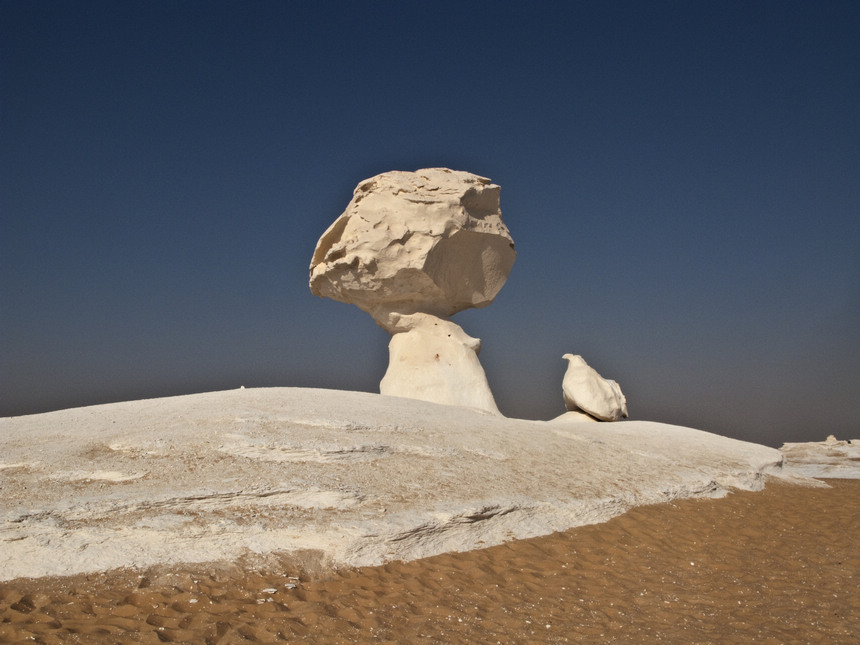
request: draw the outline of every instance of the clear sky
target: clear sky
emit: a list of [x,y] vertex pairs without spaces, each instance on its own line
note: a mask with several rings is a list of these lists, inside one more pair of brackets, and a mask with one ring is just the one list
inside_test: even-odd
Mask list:
[[317,238],[344,209],[357,182],[383,171],[443,166],[480,174],[501,185],[501,208],[519,252],[508,282],[490,307],[463,312],[452,319],[484,342],[481,359],[500,408],[508,416],[543,419],[562,414],[563,353],[580,353],[603,375],[621,382],[633,418],[682,424],[763,443],[860,437],[860,2],[845,2],[256,2],[0,0],[0,416],[123,400],[252,386],[301,386],[376,391],[386,365],[388,335],[356,307],[317,298],[307,289],[308,267]]

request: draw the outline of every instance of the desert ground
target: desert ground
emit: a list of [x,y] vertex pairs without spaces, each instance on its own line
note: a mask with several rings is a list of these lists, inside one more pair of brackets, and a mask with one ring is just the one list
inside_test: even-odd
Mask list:
[[91,575],[17,580],[0,583],[0,639],[4,642],[81,643],[234,643],[238,642],[395,643],[855,643],[860,627],[860,480],[828,480],[828,489],[773,482],[760,492],[735,492],[722,499],[691,499],[637,508],[604,523],[464,553],[450,553],[414,561],[322,572],[288,560],[262,568],[243,569],[242,564],[157,568],[144,571],[125,569]]
[[0,642],[85,643],[383,642],[472,643],[776,643],[853,643],[860,628],[860,479],[813,479],[816,453],[828,455],[828,473],[840,454],[857,475],[853,442],[824,442],[787,451],[803,458],[799,471],[776,450],[679,427],[632,421],[609,424],[512,420],[445,406],[374,395],[289,389],[245,390],[103,406],[0,420],[3,529],[0,562]]

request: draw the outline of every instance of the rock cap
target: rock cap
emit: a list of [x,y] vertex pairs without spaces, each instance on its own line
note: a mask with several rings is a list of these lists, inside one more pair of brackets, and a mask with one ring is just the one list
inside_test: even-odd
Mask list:
[[516,258],[513,240],[501,217],[499,202],[500,187],[486,178],[471,173],[443,168],[428,168],[413,172],[395,171],[384,173],[360,182],[345,210],[320,238],[311,260],[309,286],[315,295],[353,304],[372,315],[379,324],[394,334],[392,314],[426,313],[445,318],[466,308],[483,307],[491,303],[504,284]]

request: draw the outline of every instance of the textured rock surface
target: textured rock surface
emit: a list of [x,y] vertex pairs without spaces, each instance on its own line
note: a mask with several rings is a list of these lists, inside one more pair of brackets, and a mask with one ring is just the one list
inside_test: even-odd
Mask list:
[[390,360],[387,371],[380,384],[380,394],[405,397],[443,404],[470,407],[494,414],[500,414],[496,405],[483,369],[478,359],[480,341],[469,336],[456,324],[430,315],[414,314],[411,318],[408,332],[394,334],[389,345]]
[[542,535],[608,519],[634,506],[693,496],[721,496],[730,488],[760,489],[767,474],[781,475],[778,450],[681,427],[638,421],[610,424],[515,420],[422,401],[364,393],[293,388],[237,390],[72,409],[47,414],[0,419],[0,545],[0,579],[104,570],[117,567],[262,558],[275,553],[332,564],[367,565],[485,547],[512,539]]
[[420,312],[446,317],[469,307],[482,307],[490,304],[504,284],[515,260],[513,240],[501,218],[499,203],[500,188],[488,179],[469,173],[441,168],[433,168],[409,172],[396,171],[384,173],[359,183],[347,208],[321,237],[314,252],[310,268],[310,288],[314,294],[353,304],[372,315],[381,326],[394,333],[391,313],[409,314]]
[[550,423],[559,422],[586,422],[595,423],[600,421],[592,416],[580,410],[568,410],[568,411],[553,419],[549,420]]
[[846,440],[839,440],[831,434],[824,442],[784,443],[780,450],[784,456],[786,470],[811,477],[830,478],[860,479],[860,439]]
[[569,411],[581,410],[602,421],[615,421],[628,416],[626,400],[617,382],[602,377],[578,355],[566,354],[562,357],[570,362],[564,376],[562,385],[565,404]]
[[446,318],[463,309],[489,305],[503,286],[516,257],[512,238],[501,218],[498,187],[485,178],[470,173],[434,167],[413,172],[392,171],[360,182],[345,211],[319,239],[311,261],[309,285],[313,294],[357,305],[392,335],[388,368],[380,387],[380,393],[473,408],[499,415],[483,369],[477,357],[481,343]]

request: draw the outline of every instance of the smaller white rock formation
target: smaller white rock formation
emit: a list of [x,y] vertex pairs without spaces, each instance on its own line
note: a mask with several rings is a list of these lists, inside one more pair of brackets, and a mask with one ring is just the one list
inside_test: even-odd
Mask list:
[[600,421],[592,416],[580,410],[570,410],[548,421],[552,422],[582,422],[597,423]]
[[833,435],[829,435],[824,442],[784,443],[780,449],[785,459],[785,467],[788,472],[795,472],[806,476],[820,478],[833,478],[860,479],[860,439],[846,440],[839,440]]
[[628,416],[626,400],[618,383],[600,376],[581,356],[567,353],[562,356],[569,362],[562,386],[564,399],[567,410],[572,411],[581,411],[601,421],[615,421]]
[[347,208],[319,239],[311,261],[309,285],[313,294],[357,305],[391,334],[389,368],[380,385],[380,393],[475,408],[499,415],[478,357],[480,341],[467,335],[460,327],[447,319],[460,310],[489,305],[503,286],[516,257],[512,238],[502,220],[499,205],[500,188],[485,177],[444,168],[432,168],[409,172],[394,171],[378,175],[359,183]]

